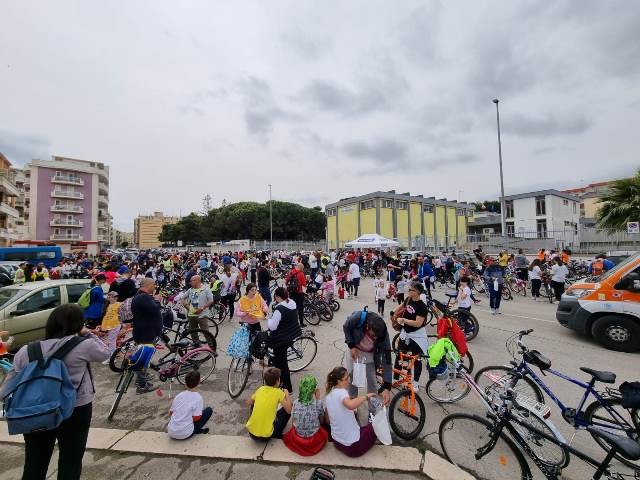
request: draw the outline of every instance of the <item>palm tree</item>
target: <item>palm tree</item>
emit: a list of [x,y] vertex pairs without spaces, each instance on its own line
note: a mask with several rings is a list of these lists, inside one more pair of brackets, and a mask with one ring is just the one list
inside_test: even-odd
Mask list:
[[640,221],[640,168],[633,177],[614,181],[611,185],[608,193],[598,202],[602,204],[596,213],[596,219],[599,228],[605,228],[619,230],[626,230],[627,226],[627,222]]

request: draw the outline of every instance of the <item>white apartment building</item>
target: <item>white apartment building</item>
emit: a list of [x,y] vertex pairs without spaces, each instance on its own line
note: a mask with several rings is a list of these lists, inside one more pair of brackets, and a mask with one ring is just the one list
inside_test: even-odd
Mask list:
[[513,237],[545,239],[550,238],[558,240],[567,247],[580,245],[580,231],[579,227],[581,198],[567,193],[552,189],[507,196],[504,197],[505,203],[505,220],[507,236]]

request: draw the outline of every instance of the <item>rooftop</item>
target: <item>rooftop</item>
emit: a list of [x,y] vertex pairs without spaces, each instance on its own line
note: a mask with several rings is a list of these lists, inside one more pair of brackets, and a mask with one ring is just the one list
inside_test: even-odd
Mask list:
[[421,194],[417,195],[411,195],[410,192],[398,193],[394,190],[390,190],[388,191],[378,191],[362,195],[342,198],[338,201],[333,203],[327,204],[324,208],[330,208],[342,205],[355,203],[361,201],[380,198],[385,199],[391,199],[405,201],[411,201],[434,205],[450,206],[464,208],[468,208],[472,206],[466,202],[458,202],[453,200],[449,200],[445,198],[438,199],[434,196],[429,197],[425,197]]
[[506,200],[512,200],[528,198],[539,196],[555,196],[577,202],[582,201],[579,197],[565,192],[553,189],[544,190],[531,192],[512,195],[508,195],[503,198]]

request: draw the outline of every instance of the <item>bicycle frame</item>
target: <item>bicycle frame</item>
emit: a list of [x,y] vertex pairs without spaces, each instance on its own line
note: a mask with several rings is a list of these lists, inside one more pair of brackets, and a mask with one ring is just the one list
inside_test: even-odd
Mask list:
[[[585,428],[590,425],[611,430],[620,430],[625,431],[633,427],[620,415],[612,408],[606,404],[604,397],[599,394],[594,388],[594,382],[586,383],[568,376],[551,368],[546,371],[585,390],[585,392],[573,416],[573,421],[567,413],[571,408],[564,405],[561,401],[532,369],[523,357],[520,364],[516,367],[516,371],[523,375],[529,375],[534,381],[556,404],[560,409],[565,420],[577,428]],[[618,423],[627,427],[617,428],[610,423],[604,423],[596,422],[588,423],[583,417],[583,410],[588,399],[592,394],[597,400]]]

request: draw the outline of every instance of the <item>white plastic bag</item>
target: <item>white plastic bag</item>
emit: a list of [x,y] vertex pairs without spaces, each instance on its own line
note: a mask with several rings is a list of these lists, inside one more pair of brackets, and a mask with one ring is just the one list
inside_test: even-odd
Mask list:
[[358,361],[360,359],[356,359],[353,364],[352,381],[353,385],[359,388],[367,388],[366,367],[366,363]]
[[387,416],[387,408],[383,407],[375,414],[372,420],[372,425],[377,438],[382,444],[387,445],[391,445],[392,441],[389,422]]

